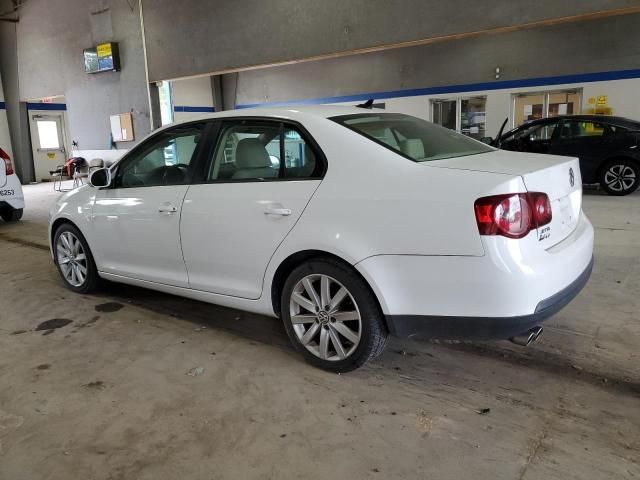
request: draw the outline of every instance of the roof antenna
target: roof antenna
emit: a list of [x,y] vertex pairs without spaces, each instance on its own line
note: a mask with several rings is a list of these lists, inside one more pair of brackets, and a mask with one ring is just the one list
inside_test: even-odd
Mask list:
[[373,98],[369,99],[364,103],[362,104],[357,104],[359,105],[355,106],[359,108],[372,109],[374,100]]

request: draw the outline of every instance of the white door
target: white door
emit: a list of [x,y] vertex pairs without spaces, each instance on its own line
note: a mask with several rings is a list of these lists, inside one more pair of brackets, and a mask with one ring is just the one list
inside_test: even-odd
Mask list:
[[56,167],[65,163],[67,159],[67,151],[65,145],[64,113],[51,111],[36,111],[30,110],[30,126],[34,164],[35,177],[36,181],[40,181],[52,178],[50,172],[56,169]]
[[191,288],[221,294],[252,299],[259,298],[262,291],[263,278],[270,258],[299,218],[320,183],[324,165],[319,154],[295,127],[281,125],[277,122],[238,120],[223,123],[213,158],[205,175],[205,183],[191,186],[186,195],[182,213],[181,228],[182,245]]
[[141,144],[123,159],[116,172],[112,187],[97,191],[93,212],[94,232],[95,243],[92,247],[100,271],[133,278],[175,286],[188,287],[188,281],[180,243],[179,223],[183,201],[192,177],[199,146],[205,124],[192,124],[164,131]]

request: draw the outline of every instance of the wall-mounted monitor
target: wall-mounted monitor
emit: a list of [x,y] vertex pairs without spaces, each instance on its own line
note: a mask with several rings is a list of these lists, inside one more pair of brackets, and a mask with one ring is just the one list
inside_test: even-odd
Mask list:
[[86,73],[95,73],[107,71],[120,71],[120,61],[118,43],[114,42],[107,42],[84,50],[84,64]]

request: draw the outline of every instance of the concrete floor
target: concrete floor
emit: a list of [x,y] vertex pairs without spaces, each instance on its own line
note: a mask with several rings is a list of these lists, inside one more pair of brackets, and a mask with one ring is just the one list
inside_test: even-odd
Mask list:
[[[640,479],[640,192],[620,199],[586,191],[585,208],[597,229],[595,271],[585,291],[568,307],[549,321],[541,342],[525,350],[505,342],[474,344],[437,344],[393,339],[381,359],[354,373],[336,376],[305,365],[292,350],[279,321],[126,286],[113,285],[100,296],[77,296],[65,289],[51,262],[46,245],[47,210],[55,197],[48,184],[25,186],[28,206],[22,223],[0,226],[0,479],[107,479],[340,478],[537,479]],[[53,319],[73,320],[49,335],[35,329],[41,322]],[[186,375],[195,367],[205,368],[200,376]]]

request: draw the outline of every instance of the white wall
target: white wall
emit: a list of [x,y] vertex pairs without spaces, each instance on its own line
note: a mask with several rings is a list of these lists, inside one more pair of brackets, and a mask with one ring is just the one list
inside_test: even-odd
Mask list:
[[[512,95],[518,93],[539,92],[570,89],[582,89],[581,107],[583,112],[589,108],[588,100],[592,97],[607,96],[607,106],[612,109],[612,114],[640,121],[640,79],[627,79],[596,82],[550,85],[544,86],[482,91],[473,91],[451,94],[428,95],[385,99],[376,99],[376,103],[385,102],[387,111],[405,113],[432,121],[430,101],[436,99],[449,99],[464,98],[474,96],[486,96],[486,135],[495,136],[505,118],[509,117],[510,121],[507,125],[506,130],[511,127],[513,103]],[[343,102],[351,105],[359,102]]]
[[[13,152],[11,147],[11,143],[9,133],[7,117],[5,108],[0,108],[0,148],[4,149],[13,159]],[[1,78],[0,81],[0,102],[4,102],[4,97]]]
[[176,107],[205,107],[210,108],[214,107],[214,103],[210,77],[199,77],[199,78],[176,80],[172,82],[172,97],[174,109],[174,122],[196,119],[202,116],[202,112],[185,112],[175,111]]
[[604,82],[596,82],[584,84],[583,97],[583,108],[588,107],[587,102],[588,98],[603,95],[607,95],[608,99],[607,105],[613,109],[613,114],[640,121],[640,79],[629,79]]

